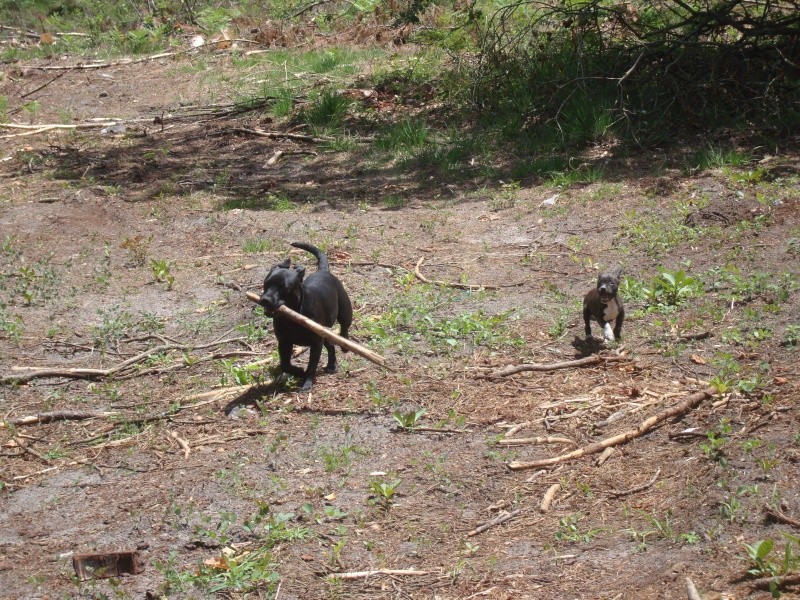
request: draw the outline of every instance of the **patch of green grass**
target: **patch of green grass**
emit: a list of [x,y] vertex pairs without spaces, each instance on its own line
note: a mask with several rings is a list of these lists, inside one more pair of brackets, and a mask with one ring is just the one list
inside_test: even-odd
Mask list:
[[724,148],[710,144],[709,146],[694,153],[686,159],[685,168],[688,173],[700,172],[715,168],[728,167],[739,167],[749,163],[752,159],[751,155],[732,148]]
[[646,213],[641,214],[634,209],[625,212],[625,216],[616,239],[623,240],[635,248],[640,249],[652,257],[662,256],[666,252],[684,244],[690,244],[708,233],[707,228],[698,226],[690,227],[684,223],[685,209],[680,208],[675,214],[669,215],[650,214]]
[[562,188],[568,188],[575,185],[593,183],[602,180],[604,173],[602,168],[589,165],[576,168],[572,168],[562,171],[552,171],[547,174],[545,184],[555,187]]
[[326,89],[313,98],[307,107],[304,108],[298,119],[316,128],[323,130],[339,129],[343,124],[346,115],[351,102],[348,98],[334,90]]
[[231,198],[222,203],[219,210],[232,210],[236,209],[255,210],[288,211],[294,210],[298,207],[286,195],[278,195],[269,194],[259,197]]
[[261,238],[250,238],[242,241],[242,250],[246,253],[259,253],[268,252],[274,250],[276,245],[272,240]]
[[15,342],[19,342],[24,331],[24,322],[21,316],[17,315],[12,315],[8,310],[6,305],[0,300],[0,334],[4,335]]
[[408,119],[392,125],[378,135],[375,141],[375,146],[382,150],[395,152],[412,150],[425,145],[428,141],[430,137],[430,132],[426,123],[419,119]]

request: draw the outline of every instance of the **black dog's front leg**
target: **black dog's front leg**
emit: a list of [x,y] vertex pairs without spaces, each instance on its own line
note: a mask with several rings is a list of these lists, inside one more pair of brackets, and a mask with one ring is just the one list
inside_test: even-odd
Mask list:
[[309,391],[313,385],[316,372],[322,352],[322,342],[319,342],[309,347],[309,359],[307,368],[305,372],[304,379],[301,389],[301,391]]
[[302,377],[305,373],[303,369],[291,364],[291,359],[293,347],[293,344],[286,342],[279,342],[278,346],[280,363],[281,369],[283,373],[297,377]]
[[590,308],[585,304],[583,310],[583,315],[585,323],[585,334],[587,338],[591,338],[591,324],[590,326],[592,316]]

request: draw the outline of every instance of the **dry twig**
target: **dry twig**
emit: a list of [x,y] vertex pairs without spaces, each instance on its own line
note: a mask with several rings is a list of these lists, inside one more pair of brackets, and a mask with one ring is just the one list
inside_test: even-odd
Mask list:
[[773,510],[767,507],[765,507],[764,511],[768,518],[780,523],[790,525],[796,528],[800,528],[800,521],[788,516],[781,512],[777,510]]
[[524,438],[509,438],[501,439],[496,442],[498,446],[514,446],[540,444],[569,444],[577,447],[577,443],[568,438],[558,437],[549,437],[536,436],[538,437]]
[[503,377],[527,371],[546,372],[563,369],[595,365],[611,362],[617,362],[630,360],[626,357],[620,356],[605,356],[596,355],[569,361],[546,364],[539,364],[529,363],[517,365],[513,365],[489,374],[488,378]]
[[550,486],[543,497],[540,507],[540,512],[549,512],[550,509],[555,496],[561,488],[560,484],[557,483]]
[[645,483],[623,491],[617,491],[615,490],[610,492],[610,495],[618,497],[629,495],[645,490],[652,486],[656,481],[661,471],[659,467],[654,475],[649,481]]
[[660,412],[644,421],[636,428],[598,442],[593,443],[566,454],[550,458],[526,462],[515,461],[507,465],[513,470],[523,470],[554,465],[587,455],[601,452],[607,448],[619,445],[641,436],[650,431],[653,427],[667,419],[680,415],[694,407],[704,400],[713,397],[714,388],[708,388],[699,392],[692,394],[682,401]]
[[55,411],[42,413],[0,421],[0,428],[6,428],[10,426],[18,426],[53,422],[64,420],[83,420],[97,418],[103,418],[120,414],[116,412],[98,412],[76,411]]
[[332,573],[328,575],[328,579],[339,579],[347,581],[352,580],[362,579],[377,575],[389,575],[393,576],[402,575],[413,576],[426,575],[430,572],[426,571],[409,569],[410,570],[388,569],[380,569],[376,570],[351,572]]
[[521,509],[516,509],[510,512],[502,512],[495,517],[467,533],[467,537],[472,537],[481,533],[489,529],[494,526],[501,524],[517,516],[521,511]]
[[691,579],[688,577],[686,577],[686,584],[687,590],[688,600],[702,600],[700,595]]

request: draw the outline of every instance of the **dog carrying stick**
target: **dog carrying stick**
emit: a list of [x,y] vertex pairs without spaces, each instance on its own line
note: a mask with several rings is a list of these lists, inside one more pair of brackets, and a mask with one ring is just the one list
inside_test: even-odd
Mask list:
[[[386,359],[380,355],[356,343],[333,332],[327,328],[300,314],[284,305],[280,305],[275,312],[305,327],[320,336],[346,349],[351,351],[384,368],[391,371],[396,370],[386,364]],[[246,295],[248,299],[259,304],[260,297],[257,293],[247,292]]]

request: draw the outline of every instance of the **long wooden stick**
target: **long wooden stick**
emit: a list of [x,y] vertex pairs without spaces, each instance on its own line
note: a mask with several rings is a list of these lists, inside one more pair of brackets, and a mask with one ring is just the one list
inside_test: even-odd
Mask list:
[[594,365],[609,362],[625,361],[630,359],[623,356],[603,356],[595,355],[579,359],[568,361],[546,364],[527,363],[518,365],[513,365],[489,374],[488,377],[502,377],[526,371],[547,372],[556,370],[586,366]]
[[[395,371],[395,369],[387,365],[384,357],[356,343],[333,332],[327,328],[281,304],[276,311],[280,315],[293,321],[305,327],[320,336],[342,347],[347,349],[388,370]],[[259,303],[260,299],[259,295],[253,292],[246,292],[246,297],[255,303]]]
[[379,569],[377,570],[350,572],[332,573],[328,575],[328,579],[333,579],[352,580],[361,579],[377,575],[391,575],[395,576],[402,575],[407,575],[416,576],[425,575],[429,573],[428,571],[416,570],[411,569],[407,570],[391,569]]
[[10,426],[21,426],[65,420],[81,420],[97,418],[104,418],[120,414],[116,412],[59,411],[54,412],[46,412],[28,416],[9,419],[0,421],[0,429],[6,428]]
[[569,444],[573,446],[578,446],[575,442],[568,438],[547,436],[549,437],[536,436],[538,437],[522,438],[506,438],[498,440],[496,444],[500,446],[514,446],[540,444]]
[[527,462],[514,461],[507,465],[511,470],[524,470],[550,466],[588,455],[598,453],[610,447],[622,444],[645,434],[658,424],[669,418],[679,415],[691,409],[707,398],[712,398],[715,392],[714,388],[708,388],[691,395],[682,401],[660,412],[644,421],[636,428],[592,444],[583,447],[569,453],[554,457]]

